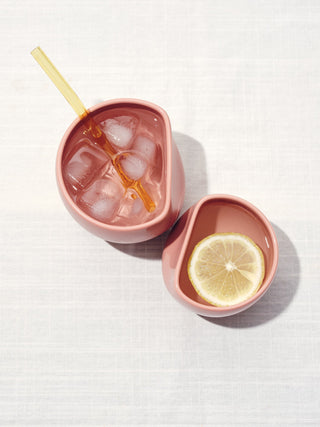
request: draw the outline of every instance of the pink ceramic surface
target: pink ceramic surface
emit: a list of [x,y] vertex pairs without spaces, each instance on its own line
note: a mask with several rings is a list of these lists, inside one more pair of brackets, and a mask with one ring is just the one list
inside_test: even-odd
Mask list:
[[74,130],[80,123],[80,119],[77,119],[73,122],[64,135],[58,150],[56,162],[56,172],[57,182],[60,194],[65,205],[76,221],[90,232],[108,241],[119,243],[135,243],[151,239],[159,235],[171,227],[177,218],[184,199],[185,183],[183,167],[179,152],[172,138],[171,128],[169,118],[166,112],[158,106],[150,102],[134,99],[116,99],[101,103],[89,109],[90,112],[98,113],[108,108],[141,108],[160,115],[163,121],[164,131],[165,157],[165,183],[162,190],[165,201],[163,207],[155,218],[142,224],[131,226],[118,226],[103,223],[91,217],[84,212],[75,204],[67,191],[62,172],[62,163],[64,150],[70,136]]
[[[223,195],[211,195],[202,199],[188,210],[178,221],[169,236],[162,257],[163,278],[169,291],[180,303],[198,314],[211,317],[222,317],[235,314],[246,309],[259,300],[271,284],[276,272],[278,261],[278,246],[275,234],[267,218],[255,207],[250,203],[235,196]],[[188,261],[195,245],[201,240],[208,235],[222,232],[237,232],[249,236],[261,249],[264,255],[265,263],[265,276],[259,291],[252,297],[243,303],[228,307],[214,307],[200,297],[194,289],[188,277],[187,268]]]

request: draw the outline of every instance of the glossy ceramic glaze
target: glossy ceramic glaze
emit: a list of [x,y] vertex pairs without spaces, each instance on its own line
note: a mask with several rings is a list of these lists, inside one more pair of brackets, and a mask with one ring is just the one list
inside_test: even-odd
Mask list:
[[90,112],[97,113],[107,108],[143,108],[151,112],[159,114],[163,120],[164,132],[165,137],[164,139],[166,158],[164,163],[166,167],[164,172],[165,176],[165,184],[163,197],[165,198],[164,207],[155,218],[145,223],[132,226],[117,226],[103,223],[94,219],[82,211],[72,200],[66,188],[63,177],[61,168],[64,150],[70,136],[75,128],[81,120],[77,119],[73,122],[64,135],[58,150],[56,164],[56,172],[57,182],[60,194],[65,205],[71,214],[77,222],[89,231],[99,237],[111,242],[122,243],[135,243],[151,239],[161,234],[173,225],[178,216],[184,200],[185,182],[183,166],[178,150],[175,144],[172,140],[172,136],[170,122],[167,114],[163,109],[156,105],[149,102],[135,99],[117,99],[107,101],[99,104],[89,109]]
[[[244,310],[261,298],[271,284],[276,272],[278,261],[278,246],[276,236],[267,218],[255,207],[250,203],[235,196],[223,195],[211,195],[202,199],[182,216],[176,224],[169,236],[162,257],[163,277],[169,292],[181,303],[198,314],[211,317],[220,317],[232,315]],[[236,232],[249,236],[261,249],[264,255],[265,263],[265,276],[259,291],[247,301],[230,307],[214,307],[200,297],[194,289],[188,277],[187,268],[188,261],[195,245],[201,240],[208,235],[222,232]]]

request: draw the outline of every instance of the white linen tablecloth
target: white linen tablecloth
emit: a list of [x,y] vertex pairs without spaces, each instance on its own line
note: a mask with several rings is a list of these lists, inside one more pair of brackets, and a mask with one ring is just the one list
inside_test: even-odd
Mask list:
[[[320,261],[320,192],[320,2],[315,0],[247,0],[153,1],[141,0],[93,1],[67,0],[32,1],[2,0],[0,4],[1,227],[0,266],[0,425],[38,426],[135,426],[287,426],[320,425],[320,309],[319,265]],[[207,193],[228,193],[243,197],[261,209],[273,223],[280,245],[279,269],[272,289],[253,307],[237,316],[209,321],[186,310],[171,298],[164,285],[161,272],[161,254],[166,235],[140,245],[111,245],[87,233],[69,216],[57,193],[54,168],[56,151],[62,135],[76,115],[29,54],[36,45],[41,46],[88,106],[107,99],[125,97],[146,99],[161,105],[170,116],[175,140],[182,154],[186,175],[186,198],[183,211]]]

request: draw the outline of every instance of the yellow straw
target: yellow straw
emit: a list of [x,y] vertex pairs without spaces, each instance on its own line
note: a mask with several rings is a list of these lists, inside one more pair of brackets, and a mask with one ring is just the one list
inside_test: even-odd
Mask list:
[[86,109],[77,95],[49,59],[40,47],[36,47],[36,48],[32,50],[31,54],[38,63],[43,69],[61,93],[66,99],[74,110],[78,116],[83,117],[88,114]]
[[[79,117],[83,119],[89,116],[88,112],[77,95],[49,59],[40,47],[37,47],[31,51],[31,54],[46,73],[61,93],[66,99]],[[140,180],[135,181],[127,177],[127,176],[123,171],[118,161],[116,153],[104,134],[91,117],[86,124],[95,140],[102,146],[111,159],[114,166],[125,188],[133,188],[142,200],[146,209],[150,212],[155,209],[155,204],[143,187]]]

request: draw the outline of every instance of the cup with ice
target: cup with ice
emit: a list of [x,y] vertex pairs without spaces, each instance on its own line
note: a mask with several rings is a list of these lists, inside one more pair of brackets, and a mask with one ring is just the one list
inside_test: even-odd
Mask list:
[[[56,166],[58,186],[63,200],[69,211],[80,224],[90,231],[106,240],[121,243],[133,243],[154,238],[172,226],[178,215],[182,205],[184,196],[184,174],[180,155],[172,139],[170,123],[166,112],[155,104],[143,100],[121,99],[98,104],[89,110],[91,116],[102,132],[110,145],[111,155],[92,136],[80,119],[75,120],[64,135],[58,151]],[[153,201],[155,207],[150,209],[141,194],[139,188]]]
[[59,147],[56,164],[57,181],[61,196],[67,208],[77,221],[88,230],[106,240],[122,243],[132,243],[150,239],[157,236],[172,226],[178,215],[184,199],[184,171],[179,153],[172,139],[169,119],[165,111],[156,105],[146,101],[131,99],[123,99],[108,101],[87,110],[79,98],[40,47],[36,47],[31,53],[36,60],[70,104],[78,116],[66,132]]

